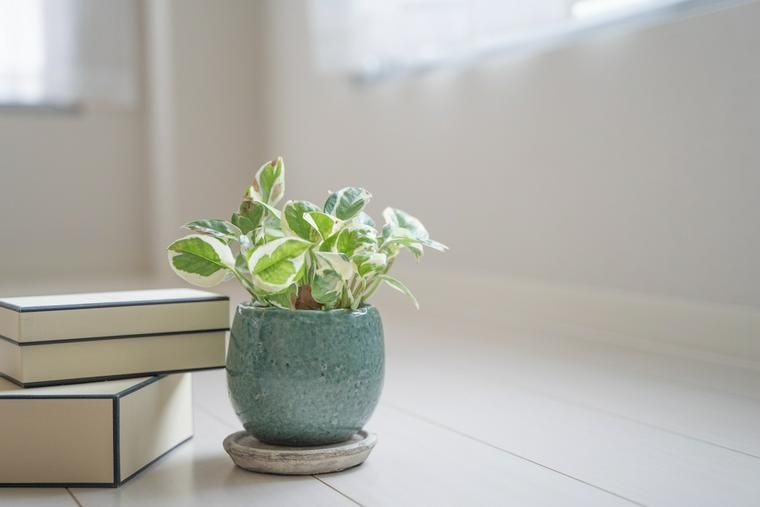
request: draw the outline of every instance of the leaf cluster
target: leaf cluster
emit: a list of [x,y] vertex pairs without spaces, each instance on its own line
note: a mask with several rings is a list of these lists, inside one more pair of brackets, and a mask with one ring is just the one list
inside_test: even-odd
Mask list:
[[212,219],[195,220],[184,225],[191,233],[168,246],[168,259],[174,272],[188,282],[203,287],[211,287],[235,277],[250,294],[255,304],[292,309],[315,309],[358,308],[384,283],[409,296],[416,306],[417,300],[404,284],[388,274],[399,253],[408,249],[419,261],[426,247],[444,252],[448,247],[431,239],[423,224],[415,217],[399,209],[387,208],[383,211],[384,223],[380,229],[364,210],[372,195],[361,187],[348,187],[330,193],[322,207],[307,201],[287,201],[281,208],[277,208],[285,193],[285,172],[282,157],[265,164],[257,171],[238,208],[228,220]]

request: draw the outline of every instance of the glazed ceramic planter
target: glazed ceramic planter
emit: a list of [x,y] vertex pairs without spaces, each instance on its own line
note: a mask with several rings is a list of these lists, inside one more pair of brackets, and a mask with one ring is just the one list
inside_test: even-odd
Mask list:
[[376,307],[367,305],[357,310],[289,310],[245,304],[238,306],[232,328],[227,360],[227,376],[230,399],[246,431],[260,441],[273,445],[308,446],[323,445],[345,441],[361,429],[371,415],[377,403],[382,389],[384,370],[384,349],[382,323]]

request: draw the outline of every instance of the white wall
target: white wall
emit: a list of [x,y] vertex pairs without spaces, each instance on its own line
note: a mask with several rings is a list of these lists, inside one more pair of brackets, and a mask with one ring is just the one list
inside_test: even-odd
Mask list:
[[320,75],[310,62],[307,10],[305,1],[269,1],[270,10],[272,151],[286,155],[289,195],[322,201],[325,189],[358,183],[374,192],[376,212],[388,203],[414,212],[428,224],[433,236],[453,247],[446,256],[429,255],[424,262],[443,272],[466,271],[646,292],[702,300],[760,306],[760,237],[757,220],[760,215],[760,150],[756,147],[760,132],[760,60],[756,51],[760,44],[760,4],[753,4],[625,34],[604,34],[537,57],[484,63],[467,68],[360,88],[339,77]]
[[150,192],[152,197],[154,224],[152,240],[147,248],[155,276],[178,284],[166,261],[165,247],[183,233],[178,227],[190,220],[209,217],[228,218],[238,205],[253,173],[268,156],[266,148],[268,125],[264,104],[267,96],[268,77],[263,62],[266,57],[266,42],[261,27],[265,22],[261,3],[244,0],[227,0],[223,4],[201,0],[173,0],[146,4],[148,55]]
[[105,273],[128,274],[147,267],[147,256],[139,240],[146,225],[144,211],[147,202],[144,189],[143,122],[140,111],[63,113],[26,112],[0,112],[0,281],[0,285],[20,283],[30,278],[62,278],[73,279]]
[[356,183],[374,192],[373,213],[388,204],[408,209],[424,220],[436,238],[453,246],[448,255],[428,255],[418,272],[493,275],[629,290],[701,300],[760,306],[760,241],[757,230],[760,151],[754,146],[760,130],[760,64],[758,60],[760,7],[757,3],[627,34],[605,34],[536,57],[488,61],[471,67],[361,87],[340,77],[320,75],[310,63],[307,2],[291,0],[205,2],[172,0],[145,4],[147,90],[145,103],[133,113],[104,112],[70,116],[0,114],[0,252],[0,283],[22,279],[153,273],[176,285],[165,264],[164,248],[184,221],[203,216],[225,217],[235,207],[248,177],[263,160],[283,153],[288,167],[288,197],[322,201],[328,189]]

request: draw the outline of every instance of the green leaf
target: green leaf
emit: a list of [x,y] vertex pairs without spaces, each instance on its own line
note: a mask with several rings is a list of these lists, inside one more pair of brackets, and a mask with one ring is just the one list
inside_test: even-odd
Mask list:
[[326,252],[336,251],[337,240],[340,234],[341,233],[334,233],[333,235],[325,239],[319,247],[319,251]]
[[232,240],[237,240],[242,233],[239,227],[225,220],[211,219],[194,220],[182,226],[183,228],[188,229],[198,234],[202,234],[212,236],[227,243]]
[[326,201],[324,207],[324,212],[332,215],[342,220],[349,220],[358,214],[370,200],[371,194],[363,188],[355,187],[346,187],[330,195]]
[[316,256],[320,265],[320,269],[324,269],[325,265],[330,270],[334,271],[340,275],[342,279],[346,281],[351,279],[356,273],[356,268],[349,258],[345,254],[330,252],[316,252]]
[[316,241],[320,239],[318,233],[305,218],[306,214],[312,212],[319,211],[318,206],[308,201],[288,201],[283,208],[282,224],[284,231],[292,234],[308,241]]
[[420,220],[401,210],[388,207],[383,212],[383,216],[386,221],[386,225],[389,226],[394,237],[405,237],[409,239],[416,239],[420,243],[431,248],[441,251],[445,251],[449,248],[437,241],[431,240],[428,232]]
[[255,229],[256,225],[251,222],[247,217],[242,215],[238,213],[233,213],[231,219],[231,223],[240,229],[243,234],[247,234]]
[[408,288],[401,282],[395,278],[385,274],[380,274],[379,278],[386,282],[387,285],[400,292],[408,296],[413,302],[416,308],[419,309],[419,304],[416,298]]
[[336,218],[320,211],[312,211],[304,214],[304,219],[319,235],[322,240],[329,238],[333,233],[338,223]]
[[285,183],[284,178],[284,163],[281,157],[261,166],[257,172],[251,185],[248,192],[248,196],[253,200],[258,201],[275,207],[282,198],[284,194]]
[[377,226],[375,222],[370,215],[363,211],[361,211],[356,218],[358,223],[364,225],[374,228]]
[[272,217],[274,219],[278,221],[281,220],[281,212],[276,208],[267,204],[262,203],[262,204]]
[[255,248],[249,260],[249,268],[254,286],[264,294],[276,294],[286,289],[291,285],[297,282],[304,273],[304,253],[312,244],[299,238],[288,237],[271,241]]
[[398,253],[399,247],[405,247],[413,253],[417,260],[421,258],[424,252],[422,241],[413,237],[412,233],[408,230],[396,227],[390,224],[386,224],[383,228],[382,235],[382,249],[388,252],[392,256]]
[[265,226],[258,228],[255,232],[255,244],[260,245],[271,241],[285,237],[285,235],[279,228],[273,227]]
[[297,285],[292,285],[284,291],[276,294],[270,295],[266,297],[267,302],[268,302],[274,306],[285,309],[295,309],[295,302],[297,294]]
[[335,250],[351,257],[357,253],[377,248],[377,232],[371,227],[359,225],[347,227],[341,230],[337,238],[335,246]]
[[[259,202],[247,197],[241,202],[239,209],[239,216],[245,218],[250,224],[250,229],[246,233],[258,227],[260,224],[264,215],[265,208]],[[240,230],[244,230],[242,226]]]
[[203,287],[212,287],[224,281],[228,270],[234,269],[235,259],[228,245],[222,241],[211,236],[195,235],[190,235],[173,242],[168,248],[168,257],[170,265],[175,273],[188,282]]
[[353,260],[358,267],[358,271],[361,276],[365,276],[369,273],[381,272],[386,267],[388,260],[387,254],[382,253],[372,253],[368,254],[364,254],[354,257]]
[[340,275],[334,271],[330,270],[326,270],[315,274],[314,278],[311,285],[311,293],[314,300],[328,308],[334,307],[339,301],[343,287],[343,281]]

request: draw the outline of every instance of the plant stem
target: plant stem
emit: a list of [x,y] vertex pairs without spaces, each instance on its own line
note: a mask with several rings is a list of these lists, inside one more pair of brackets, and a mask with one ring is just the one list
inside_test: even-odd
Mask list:
[[258,302],[259,300],[258,296],[255,294],[254,290],[255,290],[251,282],[244,276],[235,269],[232,270],[234,275],[240,282],[247,291],[251,295],[254,302]]
[[[363,300],[365,301],[371,297],[378,287],[382,280],[378,277],[371,282],[366,291]],[[382,274],[387,274],[390,269],[395,261],[396,257],[392,257],[388,262],[385,269]]]

